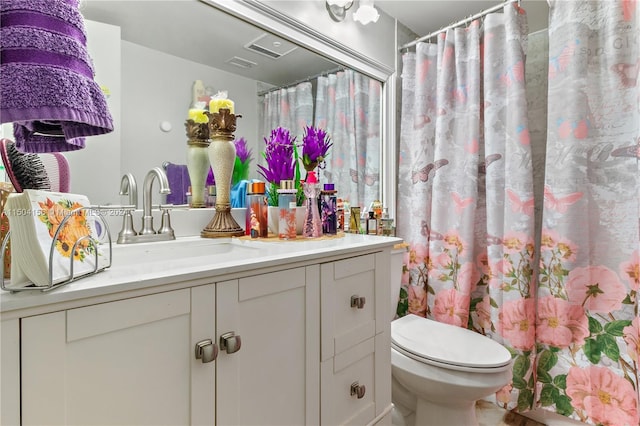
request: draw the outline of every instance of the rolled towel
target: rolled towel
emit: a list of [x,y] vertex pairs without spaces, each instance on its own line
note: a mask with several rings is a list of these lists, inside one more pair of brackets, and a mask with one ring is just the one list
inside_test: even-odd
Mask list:
[[82,149],[85,145],[85,137],[107,133],[113,130],[113,124],[104,95],[95,80],[92,62],[86,49],[86,35],[83,18],[79,10],[79,0],[3,0],[0,4],[0,123],[13,122],[16,147],[21,152],[38,153],[68,151]]

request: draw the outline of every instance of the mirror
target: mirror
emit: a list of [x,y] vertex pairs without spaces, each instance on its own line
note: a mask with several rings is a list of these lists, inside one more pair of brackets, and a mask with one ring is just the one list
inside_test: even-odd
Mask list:
[[[186,163],[186,138],[184,124],[191,101],[194,80],[202,80],[213,90],[227,90],[243,117],[236,136],[247,138],[253,150],[252,178],[258,177],[255,171],[263,144],[259,131],[259,94],[300,81],[358,64],[359,68],[383,81],[391,75],[390,71],[361,59],[351,60],[359,55],[337,49],[321,37],[308,35],[310,29],[293,20],[284,19],[261,2],[250,0],[231,2],[224,0],[136,1],[81,0],[81,11],[85,17],[89,50],[96,69],[96,79],[106,93],[116,129],[110,134],[88,138],[85,150],[64,153],[71,165],[72,185],[70,191],[88,195],[94,204],[128,204],[127,200],[118,194],[122,174],[132,172],[141,184],[148,170],[167,161]],[[250,66],[236,59],[235,51],[242,51],[242,58],[250,54],[263,55]],[[267,50],[283,51],[277,62],[271,52],[261,51],[267,42]],[[2,126],[2,135],[11,138],[11,123]],[[245,44],[258,44],[258,52],[247,50]],[[288,39],[305,39],[305,48]]]
[[[311,41],[312,50],[254,24],[250,21],[271,22],[264,12],[269,8],[259,2],[187,1],[136,1],[86,0],[81,3],[81,10],[87,21],[88,45],[96,70],[96,79],[106,91],[116,126],[114,133],[89,139],[84,150],[66,153],[71,166],[72,182],[71,191],[87,194],[94,204],[126,204],[127,200],[118,195],[120,179],[124,173],[133,173],[138,182],[140,200],[142,182],[147,171],[168,161],[179,164],[186,164],[186,140],[184,124],[192,98],[192,87],[195,80],[201,80],[211,91],[226,90],[235,103],[236,114],[242,114],[235,136],[245,138],[254,152],[250,178],[260,178],[255,169],[264,145],[260,130],[260,102],[258,95],[271,89],[285,87],[349,67],[365,71],[383,81],[392,73],[387,70],[380,71],[363,61],[353,61],[343,53],[336,55],[338,60],[329,59],[317,51],[336,52],[335,46],[325,46],[321,38]],[[282,29],[297,38],[308,37],[304,28],[289,24],[294,29]],[[378,104],[378,115],[383,110]]]

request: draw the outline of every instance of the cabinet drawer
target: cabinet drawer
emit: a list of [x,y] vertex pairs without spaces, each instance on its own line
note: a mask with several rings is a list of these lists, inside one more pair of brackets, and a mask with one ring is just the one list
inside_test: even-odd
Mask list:
[[340,353],[355,345],[372,337],[376,334],[376,300],[375,288],[376,280],[375,255],[368,255],[347,259],[322,265],[321,274],[321,300],[322,310],[323,360]]
[[[329,360],[322,363],[321,371],[321,423],[325,425],[344,425],[348,424],[361,425],[370,423],[376,417],[375,378],[375,345],[373,337],[357,345]],[[359,396],[358,391],[362,392]]]

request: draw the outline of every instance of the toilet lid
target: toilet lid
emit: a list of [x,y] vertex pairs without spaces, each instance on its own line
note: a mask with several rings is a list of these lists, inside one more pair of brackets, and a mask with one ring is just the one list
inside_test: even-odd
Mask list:
[[400,349],[413,355],[412,357],[425,362],[434,361],[439,364],[482,369],[503,367],[511,362],[511,356],[508,350],[500,344],[485,336],[467,329],[431,320],[411,314],[391,322],[391,339],[393,344]]

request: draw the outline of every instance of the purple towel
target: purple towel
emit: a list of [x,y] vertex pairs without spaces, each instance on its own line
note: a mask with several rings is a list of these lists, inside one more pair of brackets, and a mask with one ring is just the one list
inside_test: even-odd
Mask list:
[[85,147],[85,137],[107,133],[113,130],[113,125],[104,94],[94,80],[94,72],[91,60],[86,49],[86,36],[83,18],[78,9],[78,0],[1,0],[0,5],[0,123],[13,122],[16,146],[21,152],[39,153],[77,150]]
[[171,193],[166,195],[166,200],[167,204],[171,204],[178,205],[187,203],[186,193],[190,185],[190,180],[187,167],[186,165],[180,165],[166,162],[165,169]]

